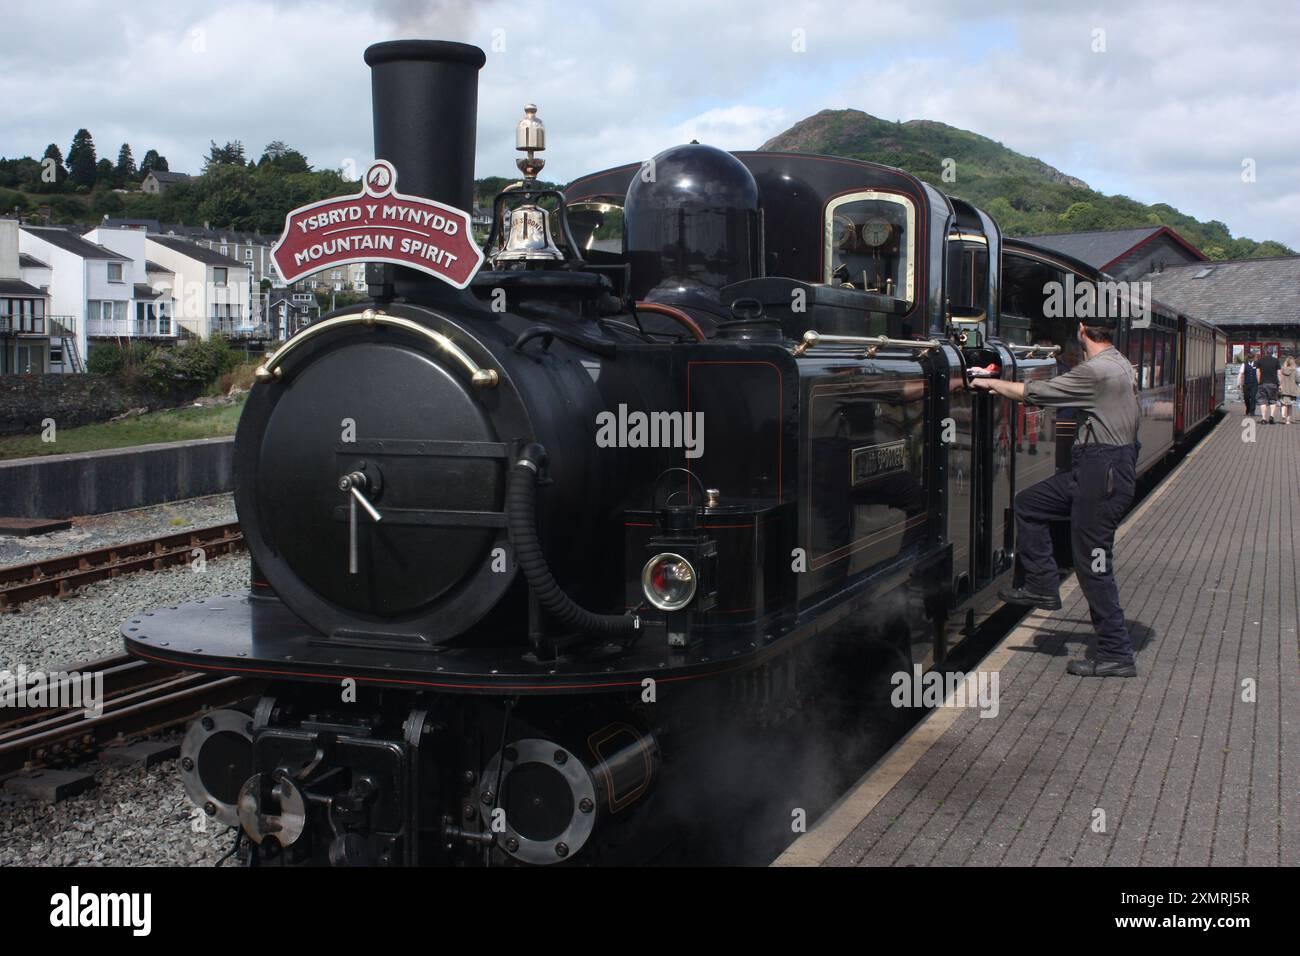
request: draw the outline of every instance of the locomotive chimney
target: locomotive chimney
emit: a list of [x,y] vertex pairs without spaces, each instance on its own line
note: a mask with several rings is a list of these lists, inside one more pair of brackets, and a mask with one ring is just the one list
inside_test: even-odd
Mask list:
[[478,71],[487,61],[484,52],[476,46],[453,42],[422,40],[399,40],[375,44],[365,50],[364,61],[371,67],[375,156],[392,162],[398,173],[397,188],[402,193],[426,197],[468,212],[473,208]]

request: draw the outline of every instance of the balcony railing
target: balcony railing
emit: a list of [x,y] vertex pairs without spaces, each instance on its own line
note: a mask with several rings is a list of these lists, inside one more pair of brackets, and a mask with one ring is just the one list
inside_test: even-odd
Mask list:
[[75,336],[76,320],[74,316],[64,316],[48,315],[44,316],[22,315],[7,315],[0,315],[0,334],[11,335],[48,337]]
[[131,338],[136,337],[174,337],[176,333],[175,325],[169,317],[127,318],[106,319],[102,318],[90,318],[87,322],[87,336],[92,337]]
[[250,318],[222,316],[211,316],[209,320],[209,331],[233,338],[254,338],[263,336],[267,333],[265,324],[256,322]]

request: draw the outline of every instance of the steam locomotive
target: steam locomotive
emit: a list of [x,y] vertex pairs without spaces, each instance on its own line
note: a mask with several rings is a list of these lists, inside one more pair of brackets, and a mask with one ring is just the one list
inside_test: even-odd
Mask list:
[[[547,191],[538,182],[545,130],[531,106],[517,130],[522,180],[496,197],[483,268],[461,289],[392,263],[368,265],[369,300],[311,325],[266,359],[236,434],[236,505],[252,560],[249,591],[154,611],[122,624],[132,654],[184,668],[265,680],[254,707],[210,712],[186,734],[181,765],[188,793],[212,818],[243,830],[248,862],[370,864],[595,862],[656,843],[654,818],[681,782],[679,757],[721,720],[762,730],[817,702],[811,687],[829,649],[882,648],[900,668],[940,666],[995,603],[992,586],[1014,567],[1012,494],[1053,469],[1067,423],[968,388],[972,372],[1026,380],[1057,374],[1078,320],[1052,318],[1042,290],[1046,272],[1104,281],[1084,264],[1003,237],[988,214],[897,169],[827,156],[723,151],[696,142]],[[462,210],[472,206],[479,48],[449,42],[399,41],[370,46],[376,156],[389,161],[405,191]],[[1159,341],[1144,422],[1145,467],[1222,400],[1211,328],[1160,309],[1146,330],[1125,322],[1120,345]]]

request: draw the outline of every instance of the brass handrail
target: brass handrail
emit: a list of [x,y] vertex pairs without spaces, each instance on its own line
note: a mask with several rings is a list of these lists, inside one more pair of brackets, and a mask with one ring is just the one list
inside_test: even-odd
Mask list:
[[[1061,346],[1057,345],[1046,346],[1042,345],[1013,345],[1004,343],[1005,347],[1015,355],[1022,355],[1027,358],[1046,357],[1057,354],[1061,351]],[[1038,356],[1039,351],[1043,353],[1042,356]]]
[[293,337],[271,355],[254,373],[257,380],[264,383],[281,380],[283,374],[281,364],[286,356],[309,338],[332,329],[359,324],[371,328],[381,325],[402,329],[430,340],[462,365],[469,374],[473,385],[480,388],[495,387],[499,381],[499,373],[494,369],[482,369],[474,360],[448,337],[411,320],[386,314],[375,309],[367,309],[362,312],[332,318],[311,326]]
[[909,348],[920,349],[919,357],[923,357],[941,347],[944,342],[937,340],[892,339],[887,336],[867,337],[825,334],[811,330],[804,333],[801,342],[792,349],[792,354],[797,357],[805,355],[809,349],[824,345],[831,346],[839,345],[853,347],[866,346],[863,357],[874,357],[881,348]]

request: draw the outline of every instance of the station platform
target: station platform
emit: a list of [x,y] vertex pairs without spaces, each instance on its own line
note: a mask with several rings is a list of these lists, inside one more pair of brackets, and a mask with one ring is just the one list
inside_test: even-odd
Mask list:
[[1300,680],[1297,555],[1300,542],[1300,425],[1256,425],[1254,442],[1243,441],[1243,408],[1236,405],[1128,516],[1117,534],[1116,561],[1121,598],[1137,650],[1137,678],[1080,678],[1066,674],[1066,661],[1082,655],[1091,632],[1087,604],[1072,576],[1062,587],[1063,609],[1031,612],[980,664],[979,670],[999,677],[997,715],[983,718],[976,706],[934,708],[772,865],[782,866],[1041,866],[1300,865]]

